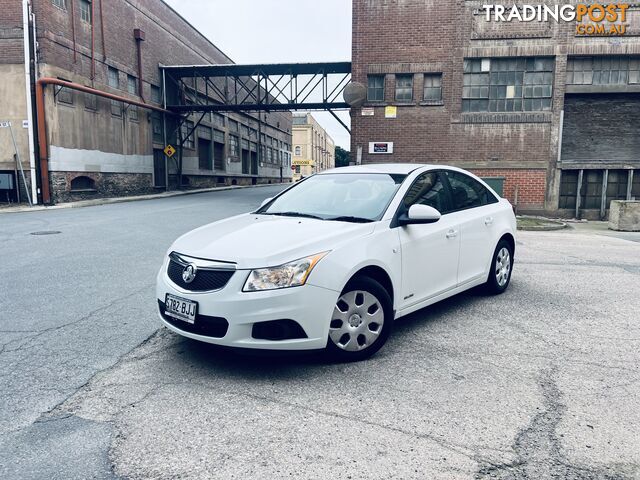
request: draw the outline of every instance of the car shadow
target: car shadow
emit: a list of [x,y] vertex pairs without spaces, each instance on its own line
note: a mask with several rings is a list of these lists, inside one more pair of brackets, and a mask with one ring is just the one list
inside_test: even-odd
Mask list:
[[[188,339],[182,339],[179,343],[173,344],[177,354],[185,364],[219,375],[259,380],[267,377],[272,380],[284,380],[303,376],[307,378],[323,374],[328,370],[339,368],[349,368],[359,363],[335,362],[322,351],[287,352],[241,349],[218,346]],[[364,362],[375,362],[377,358],[390,355],[403,348],[403,338],[411,335],[416,329],[428,327],[432,323],[444,320],[452,310],[460,309],[487,296],[479,289],[472,289],[420,310],[397,320],[389,343],[375,356]]]

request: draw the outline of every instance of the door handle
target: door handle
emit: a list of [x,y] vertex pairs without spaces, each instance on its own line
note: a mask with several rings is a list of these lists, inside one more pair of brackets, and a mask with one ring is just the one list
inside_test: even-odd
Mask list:
[[455,230],[451,230],[446,234],[446,238],[449,239],[457,237],[458,233],[459,232]]
[[484,222],[486,226],[490,226],[492,225],[494,221],[493,217],[487,217]]

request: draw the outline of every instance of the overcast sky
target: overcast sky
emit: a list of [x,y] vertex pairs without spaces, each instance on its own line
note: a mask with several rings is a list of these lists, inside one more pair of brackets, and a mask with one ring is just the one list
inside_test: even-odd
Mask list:
[[[165,0],[236,63],[266,63],[344,61],[351,59],[351,0]],[[316,119],[325,127],[336,143],[349,150],[350,141],[348,133],[328,112],[313,112]],[[340,117],[349,125],[349,112],[339,112]]]

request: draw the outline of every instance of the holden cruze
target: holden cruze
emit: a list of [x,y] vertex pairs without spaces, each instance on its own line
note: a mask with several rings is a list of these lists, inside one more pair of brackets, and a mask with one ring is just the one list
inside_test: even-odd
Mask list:
[[170,247],[156,280],[159,314],[166,326],[179,334],[196,340],[233,347],[280,350],[324,349],[344,360],[364,359],[379,350],[390,335],[394,320],[465,290],[482,285],[491,293],[503,293],[509,285],[514,261],[516,222],[512,206],[481,180],[465,170],[437,165],[394,164],[338,168],[309,177],[264,202],[256,211],[211,223],[183,235]]

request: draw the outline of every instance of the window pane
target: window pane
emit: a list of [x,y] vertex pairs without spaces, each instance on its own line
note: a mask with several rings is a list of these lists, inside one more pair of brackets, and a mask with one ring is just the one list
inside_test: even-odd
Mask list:
[[472,208],[494,203],[498,201],[482,184],[473,178],[462,173],[449,171],[446,172],[451,188],[453,200],[453,209],[458,210]]
[[407,193],[404,199],[404,208],[408,210],[413,204],[420,204],[430,206],[438,210],[441,214],[445,214],[451,211],[445,189],[439,174],[435,172],[428,172],[418,177]]

